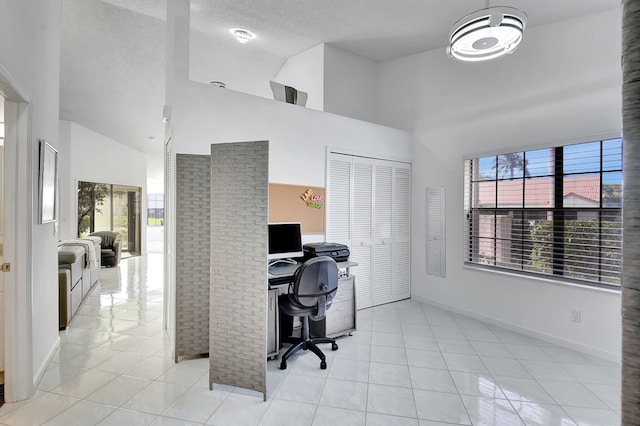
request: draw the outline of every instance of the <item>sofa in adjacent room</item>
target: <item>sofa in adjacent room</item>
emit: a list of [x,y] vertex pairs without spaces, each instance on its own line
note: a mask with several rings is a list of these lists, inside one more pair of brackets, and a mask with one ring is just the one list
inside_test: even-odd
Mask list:
[[95,237],[84,237],[86,238],[71,239],[60,241],[58,245],[59,289],[59,326],[62,330],[67,326],[78,309],[83,299],[89,292],[91,288],[99,279],[101,238]]
[[85,250],[82,246],[66,245],[59,245],[58,250],[59,280],[59,299],[60,319],[59,328],[64,329],[68,324],[80,305],[83,299],[83,271],[85,268]]
[[111,231],[99,231],[90,234],[89,236],[101,237],[101,265],[104,267],[111,267],[119,265],[121,255],[122,237],[120,233]]

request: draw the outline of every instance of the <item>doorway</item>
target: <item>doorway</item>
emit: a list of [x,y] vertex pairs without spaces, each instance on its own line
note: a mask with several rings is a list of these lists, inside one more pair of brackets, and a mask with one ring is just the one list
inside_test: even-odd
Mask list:
[[32,241],[31,202],[32,174],[31,111],[31,99],[7,70],[0,63],[0,95],[3,99],[4,113],[0,115],[4,123],[3,147],[2,182],[2,249],[3,265],[2,272],[4,304],[0,305],[2,312],[4,343],[4,400],[10,402],[26,399],[34,393],[33,361],[31,356],[32,340],[32,313],[30,304],[32,287],[31,265]]
[[[4,264],[4,217],[3,213],[4,209],[4,120],[4,97],[0,95],[0,264]],[[0,272],[0,389],[0,406],[4,401],[4,386],[5,356],[5,324],[4,317],[5,311],[4,274]]]
[[141,252],[141,194],[142,190],[140,187],[93,182],[78,181],[78,236],[80,237],[96,231],[113,231],[122,234],[122,257],[139,256]]

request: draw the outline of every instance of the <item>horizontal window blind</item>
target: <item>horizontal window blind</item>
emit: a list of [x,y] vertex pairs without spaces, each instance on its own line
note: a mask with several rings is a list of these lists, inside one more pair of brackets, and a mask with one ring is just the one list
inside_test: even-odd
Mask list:
[[464,169],[465,197],[465,262],[529,274],[539,274],[608,287],[618,287],[621,283],[622,247],[622,139],[613,139],[558,147],[503,154],[466,160]]

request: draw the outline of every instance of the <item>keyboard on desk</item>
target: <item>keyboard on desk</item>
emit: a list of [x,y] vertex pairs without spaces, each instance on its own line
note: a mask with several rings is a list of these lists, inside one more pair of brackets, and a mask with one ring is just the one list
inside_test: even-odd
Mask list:
[[269,284],[272,285],[286,284],[292,282],[295,272],[299,268],[300,264],[278,264],[270,266],[268,269],[269,277]]

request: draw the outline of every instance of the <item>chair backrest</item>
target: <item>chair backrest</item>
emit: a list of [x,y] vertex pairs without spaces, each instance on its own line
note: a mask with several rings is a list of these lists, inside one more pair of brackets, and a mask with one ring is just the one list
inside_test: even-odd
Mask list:
[[98,231],[88,235],[92,236],[96,236],[101,238],[101,244],[102,248],[113,248],[121,242],[121,234],[117,232],[109,231]]
[[320,319],[324,317],[325,310],[329,308],[337,290],[338,282],[338,270],[336,262],[332,258],[325,256],[320,256],[311,259],[306,262],[296,271],[292,288],[289,294],[290,299],[292,303],[303,308],[317,308],[313,315],[313,319]]

